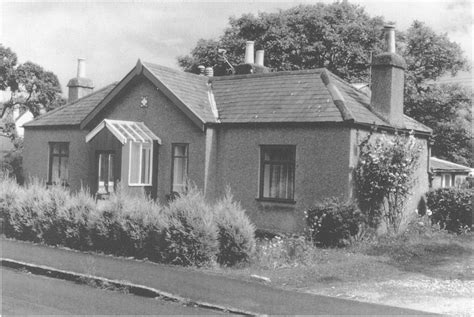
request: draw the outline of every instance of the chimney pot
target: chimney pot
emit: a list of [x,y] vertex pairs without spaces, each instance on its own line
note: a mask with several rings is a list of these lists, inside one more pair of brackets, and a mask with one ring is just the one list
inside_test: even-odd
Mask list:
[[205,66],[201,65],[198,66],[199,73],[200,75],[204,75],[205,73]]
[[213,77],[213,68],[211,67],[206,67],[205,70],[205,75],[209,77]]
[[256,54],[255,64],[259,66],[264,66],[264,50],[258,50],[257,49]]
[[254,41],[248,41],[246,42],[245,59],[245,64],[254,64]]
[[77,76],[79,78],[86,78],[86,66],[85,59],[83,58],[78,58]]
[[396,53],[395,42],[395,26],[393,25],[385,25],[384,27],[385,39],[386,47],[386,51],[390,53]]

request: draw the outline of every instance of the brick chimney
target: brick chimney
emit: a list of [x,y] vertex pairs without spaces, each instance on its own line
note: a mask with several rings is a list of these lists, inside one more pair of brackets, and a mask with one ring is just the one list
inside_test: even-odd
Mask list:
[[77,74],[76,78],[72,78],[67,85],[69,88],[68,98],[68,102],[72,102],[89,94],[92,92],[94,87],[91,79],[86,78],[86,68],[85,59],[79,57],[78,61]]
[[384,27],[386,52],[373,57],[371,75],[371,107],[380,114],[392,125],[396,127],[403,127],[403,110],[404,88],[404,71],[406,68],[406,64],[403,58],[395,52],[395,27],[392,25],[387,25]]
[[246,47],[244,63],[239,65],[235,66],[235,75],[247,74],[260,73],[265,73],[269,72],[269,69],[263,65],[263,58],[264,54],[263,50],[257,51],[257,56],[255,61],[254,45],[254,41],[246,41]]

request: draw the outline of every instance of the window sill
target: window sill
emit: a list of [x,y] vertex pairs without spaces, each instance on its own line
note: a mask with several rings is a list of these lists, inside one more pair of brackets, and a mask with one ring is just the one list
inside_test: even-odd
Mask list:
[[292,205],[296,204],[296,201],[294,200],[281,199],[271,198],[256,198],[256,201],[268,203],[272,203],[283,204]]
[[153,185],[151,184],[128,184],[129,187],[150,187]]

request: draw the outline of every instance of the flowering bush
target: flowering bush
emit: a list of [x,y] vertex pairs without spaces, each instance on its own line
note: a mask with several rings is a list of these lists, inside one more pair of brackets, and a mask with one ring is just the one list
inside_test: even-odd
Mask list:
[[294,267],[300,265],[304,265],[312,263],[312,259],[314,256],[316,249],[311,242],[306,240],[304,236],[292,236],[278,235],[271,238],[260,238],[256,245],[256,251],[253,260],[260,267],[273,269],[285,267]]
[[428,192],[427,203],[428,207],[432,213],[431,216],[432,223],[439,225],[441,229],[445,229],[451,232],[461,233],[462,231],[471,230],[473,214],[472,203],[472,195],[474,191],[471,189],[447,188],[442,188]]
[[311,209],[305,212],[306,221],[309,228],[311,238],[316,245],[324,247],[341,247],[349,244],[351,240],[359,231],[360,226],[365,223],[365,217],[354,203],[341,201],[337,198],[330,198],[325,200]]
[[414,184],[413,175],[417,166],[421,150],[421,146],[417,142],[412,132],[407,136],[401,135],[397,133],[390,137],[383,133],[372,140],[373,134],[372,133],[360,144],[360,150],[359,161],[355,171],[355,178],[357,186],[359,204],[362,210],[368,217],[369,224],[373,227],[377,227],[382,220],[385,220],[389,228],[396,232],[398,231],[408,196],[410,191]]

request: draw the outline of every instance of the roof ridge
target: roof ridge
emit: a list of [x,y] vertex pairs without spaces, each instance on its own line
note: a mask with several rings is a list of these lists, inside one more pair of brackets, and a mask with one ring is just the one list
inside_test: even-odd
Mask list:
[[354,116],[353,116],[352,112],[347,105],[342,94],[334,83],[331,82],[329,74],[332,74],[326,69],[324,69],[320,76],[326,88],[329,92],[333,100],[333,102],[341,114],[343,121],[350,120],[354,120]]
[[248,78],[254,78],[269,77],[289,75],[312,74],[317,74],[326,69],[324,68],[315,68],[313,69],[295,70],[283,71],[279,71],[264,73],[243,74],[241,75],[231,75],[221,76],[209,77],[209,81],[217,81],[230,80]]
[[[33,122],[43,118],[48,117],[53,114],[57,112],[75,104],[83,100],[99,93],[113,85],[117,85],[117,81],[103,87],[102,88],[87,95],[77,99],[71,102],[47,112],[39,116],[30,122]],[[27,122],[26,125],[28,124]]]
[[149,65],[153,67],[154,67],[182,74],[191,78],[195,79],[199,79],[207,82],[209,77],[196,74],[193,73],[180,70],[165,66],[149,62],[143,61],[142,64],[146,66]]

